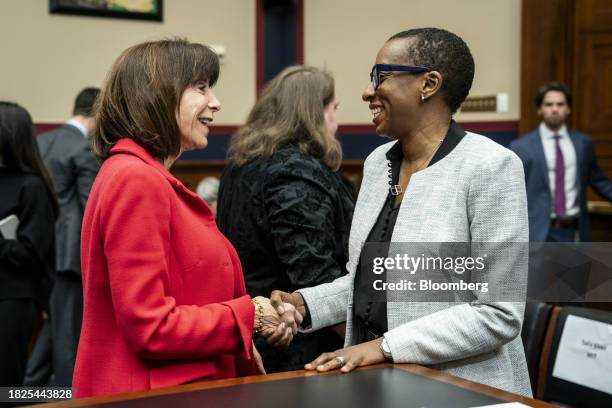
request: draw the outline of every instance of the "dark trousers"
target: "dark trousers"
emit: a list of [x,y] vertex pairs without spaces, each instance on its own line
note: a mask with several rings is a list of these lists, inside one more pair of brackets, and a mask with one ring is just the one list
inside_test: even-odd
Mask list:
[[37,307],[35,301],[31,299],[0,299],[0,386],[5,387],[19,387],[23,385],[23,380],[26,367],[28,352],[28,347],[37,323],[38,315]]
[[577,228],[571,227],[563,228],[559,228],[551,225],[546,239],[547,242],[576,242],[577,232]]
[[25,384],[29,386],[50,386],[67,387],[71,386],[76,355],[82,322],[83,304],[82,284],[80,276],[72,273],[58,273],[53,288],[50,301],[49,319],[44,325],[28,363]]

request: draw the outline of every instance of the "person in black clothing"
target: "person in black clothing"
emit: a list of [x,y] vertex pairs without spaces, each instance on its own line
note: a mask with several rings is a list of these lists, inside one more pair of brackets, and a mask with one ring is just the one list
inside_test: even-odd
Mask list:
[[16,387],[22,385],[26,365],[29,341],[33,335],[41,308],[46,308],[53,275],[55,257],[54,236],[54,224],[58,214],[58,204],[53,192],[52,182],[45,168],[37,148],[31,118],[25,109],[14,103],[0,102],[0,198],[0,221],[14,214],[19,220],[15,238],[0,236],[0,387]]
[[[243,266],[247,290],[251,296],[269,296],[274,289],[290,291],[332,281],[346,273],[348,237],[354,206],[354,202],[350,192],[337,173],[341,160],[341,147],[335,136],[337,129],[336,110],[338,105],[334,91],[334,81],[331,75],[314,67],[294,66],[286,69],[271,81],[252,110],[245,125],[232,138],[230,144],[230,162],[221,179],[218,201],[218,226],[236,248]],[[322,352],[337,349],[342,343],[341,339],[331,328],[312,334],[298,334],[289,348],[285,350],[273,349],[263,342],[256,343],[267,372],[275,372],[299,369]]]

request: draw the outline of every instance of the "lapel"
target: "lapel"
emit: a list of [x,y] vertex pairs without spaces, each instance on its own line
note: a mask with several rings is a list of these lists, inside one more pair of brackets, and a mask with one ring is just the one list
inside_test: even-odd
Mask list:
[[540,130],[536,130],[535,137],[532,144],[534,149],[535,157],[536,161],[535,165],[540,167],[540,173],[543,177],[543,181],[547,187],[551,184],[550,183],[548,175],[548,171],[547,162],[544,150],[542,141],[542,137],[539,131]]
[[[355,229],[359,234],[355,236],[355,254],[354,265],[357,266],[360,254],[364,244],[378,217],[387,198],[389,190],[389,173],[388,161],[385,156],[388,149],[380,153],[380,157],[372,158],[370,168],[364,175],[366,178],[361,188],[356,207],[356,212],[353,217]],[[358,225],[357,220],[362,220]],[[366,205],[359,205],[362,203],[366,203]]]

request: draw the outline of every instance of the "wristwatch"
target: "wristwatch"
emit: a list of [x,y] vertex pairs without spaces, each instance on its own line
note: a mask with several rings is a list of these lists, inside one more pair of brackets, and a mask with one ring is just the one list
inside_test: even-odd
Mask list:
[[380,345],[380,349],[386,361],[387,360],[392,360],[392,357],[390,348],[386,338],[383,337],[383,339]]

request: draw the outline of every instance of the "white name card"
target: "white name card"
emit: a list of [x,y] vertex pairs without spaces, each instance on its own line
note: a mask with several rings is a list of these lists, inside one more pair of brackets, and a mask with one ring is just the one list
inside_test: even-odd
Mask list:
[[553,370],[554,377],[606,393],[612,394],[612,325],[577,316],[568,316],[565,325],[561,338],[556,359]]

